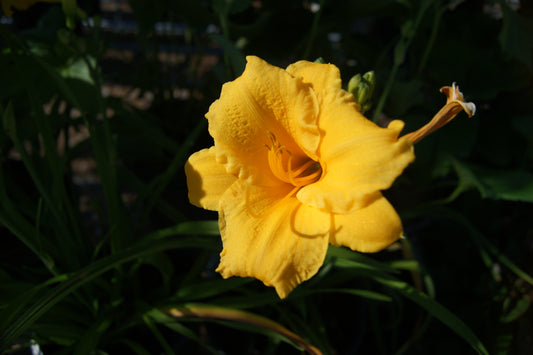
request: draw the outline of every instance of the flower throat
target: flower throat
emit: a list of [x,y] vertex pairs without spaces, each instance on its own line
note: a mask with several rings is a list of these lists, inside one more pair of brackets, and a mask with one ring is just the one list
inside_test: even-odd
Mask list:
[[293,166],[293,157],[292,153],[279,143],[275,136],[272,132],[269,132],[269,136],[272,146],[266,146],[268,150],[268,158],[269,166],[273,174],[279,179],[296,187],[303,187],[319,180],[322,173],[322,169],[319,163],[310,159],[306,162],[296,167]]

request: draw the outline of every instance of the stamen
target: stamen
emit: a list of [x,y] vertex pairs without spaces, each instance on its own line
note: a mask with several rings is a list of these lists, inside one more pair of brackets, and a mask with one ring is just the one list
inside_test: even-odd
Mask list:
[[283,166],[282,159],[282,155],[281,157],[283,147],[279,146],[279,143],[275,142],[278,144],[278,147],[273,147],[271,148],[267,146],[269,150],[268,154],[268,158],[269,166],[273,174],[279,179],[290,184],[290,180],[287,175],[288,175]]
[[301,187],[297,187],[299,186],[295,187],[285,196],[280,200],[277,202],[280,204],[287,200],[289,198],[293,196],[300,188]]
[[320,167],[320,165],[316,162],[311,160],[304,164],[299,168],[298,169],[293,171],[293,174],[297,176],[312,167],[316,167],[315,171],[319,169]]
[[[279,143],[273,133],[269,131],[269,137],[273,146],[266,145],[268,152],[268,160],[269,166],[273,174],[279,179],[284,182],[292,184],[293,186],[300,187],[310,184],[318,180],[322,174],[322,170],[319,163],[313,160],[309,160],[293,170],[293,157],[292,153]],[[284,163],[284,153],[287,153],[286,163]]]

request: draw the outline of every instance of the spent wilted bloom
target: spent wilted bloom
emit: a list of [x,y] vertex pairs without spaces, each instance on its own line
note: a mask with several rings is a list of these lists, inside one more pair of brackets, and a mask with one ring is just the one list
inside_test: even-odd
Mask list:
[[432,132],[440,128],[452,120],[457,114],[463,110],[464,110],[470,118],[475,114],[476,110],[475,104],[471,102],[465,102],[463,96],[455,82],[451,87],[447,86],[441,88],[440,91],[447,96],[447,100],[446,104],[433,118],[430,122],[418,130],[408,134],[403,137],[414,143],[416,143]]
[[193,205],[219,212],[219,226],[223,244],[218,272],[225,278],[236,276],[257,278],[266,285],[275,287],[279,297],[284,298],[300,283],[312,277],[322,265],[329,245],[344,246],[363,252],[378,252],[401,237],[402,226],[399,216],[382,194],[414,159],[413,141],[399,135],[404,125],[402,121],[394,120],[384,129],[364,117],[353,95],[342,89],[339,69],[334,65],[300,61],[289,66],[286,70],[273,66],[254,56],[250,56],[243,74],[235,80],[224,85],[219,99],[212,104],[207,115],[210,133],[214,140],[214,146],[195,153],[190,157],[185,167],[190,200]]

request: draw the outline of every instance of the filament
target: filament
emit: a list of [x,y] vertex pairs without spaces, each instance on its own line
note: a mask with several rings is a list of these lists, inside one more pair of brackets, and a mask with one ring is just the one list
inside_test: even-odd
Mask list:
[[269,132],[269,136],[272,146],[266,146],[268,150],[268,160],[269,166],[273,174],[279,179],[284,182],[289,183],[296,187],[301,187],[312,183],[318,180],[322,174],[322,170],[320,164],[312,159],[293,169],[293,157],[292,153],[278,142],[275,136],[272,132]]

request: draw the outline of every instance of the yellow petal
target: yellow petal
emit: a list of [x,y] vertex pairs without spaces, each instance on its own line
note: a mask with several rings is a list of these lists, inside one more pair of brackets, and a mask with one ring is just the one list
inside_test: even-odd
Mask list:
[[296,77],[301,77],[305,83],[310,83],[315,91],[320,91],[329,88],[335,88],[340,89],[342,84],[339,70],[335,65],[329,64],[323,64],[306,61],[299,61],[288,66],[286,70],[287,72]]
[[313,276],[323,263],[327,250],[330,228],[330,214],[303,205],[291,195],[291,187],[284,189],[274,189],[247,185],[241,181],[237,181],[224,195],[221,202],[221,209],[219,222],[223,244],[220,263],[217,270],[225,279],[232,276],[253,277],[263,281],[266,286],[274,286],[280,298],[286,297],[297,285]]
[[403,127],[403,121],[394,121],[386,128],[380,128],[359,113],[352,95],[343,90],[333,89],[327,89],[321,97],[320,107],[319,128],[324,134],[319,148],[320,162],[323,171],[321,179],[317,182],[304,187],[297,193],[297,197],[302,203],[335,213],[350,213],[368,204],[376,192],[389,188],[395,179],[414,158],[413,147],[409,141],[398,136]]
[[268,151],[265,146],[270,144],[270,134],[273,134],[280,143],[291,152],[295,160],[303,160],[305,156],[316,157],[320,136],[316,122],[318,117],[318,103],[311,86],[302,82],[301,78],[295,78],[282,69],[270,65],[257,57],[247,57],[248,62],[243,75],[232,82],[224,84],[220,98],[212,104],[207,115],[209,122],[209,132],[214,139],[219,161],[225,162],[227,171],[241,178],[256,181],[262,180],[262,184],[268,184],[270,180],[275,179],[269,169],[267,155]]
[[402,231],[402,227],[401,220],[392,206],[380,193],[374,195],[374,200],[367,206],[349,214],[337,214],[333,215],[333,224],[332,229],[335,229],[330,238],[330,244],[337,246],[345,246],[360,252],[376,252],[385,248],[400,238]]
[[227,173],[224,165],[217,163],[216,158],[216,150],[214,146],[197,152],[191,155],[185,166],[185,171],[187,179],[188,193],[189,199],[192,204],[209,210],[218,210],[220,200],[225,191],[236,181],[236,177]]

